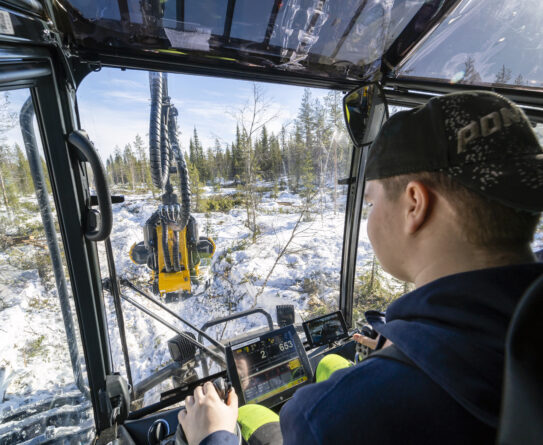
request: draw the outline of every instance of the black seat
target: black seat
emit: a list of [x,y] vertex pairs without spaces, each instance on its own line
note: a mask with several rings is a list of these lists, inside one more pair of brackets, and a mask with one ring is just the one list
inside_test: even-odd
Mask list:
[[508,332],[506,343],[506,358],[502,407],[498,439],[498,445],[539,445],[543,443],[543,330],[542,326],[543,312],[543,276],[532,284],[523,297],[515,310]]

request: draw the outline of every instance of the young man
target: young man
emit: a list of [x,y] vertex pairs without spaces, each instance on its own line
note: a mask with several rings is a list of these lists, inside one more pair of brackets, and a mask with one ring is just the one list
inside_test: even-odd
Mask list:
[[[399,279],[415,283],[417,289],[397,300],[387,309],[386,322],[374,327],[408,358],[407,362],[378,357],[368,359],[356,366],[337,371],[326,381],[300,389],[279,413],[284,444],[494,444],[499,419],[505,334],[516,304],[529,286],[543,271],[543,265],[535,263],[530,246],[543,206],[543,153],[529,122],[519,108],[501,96],[485,92],[471,92],[433,98],[426,105],[396,114],[387,121],[370,149],[366,170],[366,201],[372,206],[367,225],[368,235],[383,268]],[[187,412],[179,417],[191,444],[235,443],[232,434],[237,412],[237,397],[232,394],[228,405],[221,404],[211,388],[207,386],[187,400]]]

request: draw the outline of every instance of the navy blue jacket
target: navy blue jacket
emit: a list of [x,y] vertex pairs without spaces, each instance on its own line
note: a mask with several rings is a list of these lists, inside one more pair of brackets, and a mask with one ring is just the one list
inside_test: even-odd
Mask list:
[[[455,444],[494,444],[499,416],[506,330],[516,304],[530,284],[543,273],[543,265],[534,263],[474,271],[444,277],[419,288],[395,301],[386,311],[386,322],[374,327],[414,362],[414,366],[379,357],[369,358],[356,366],[335,372],[327,381],[301,388],[279,413],[284,445],[303,444]],[[214,433],[201,443],[211,445],[235,443],[233,434],[228,437]]]

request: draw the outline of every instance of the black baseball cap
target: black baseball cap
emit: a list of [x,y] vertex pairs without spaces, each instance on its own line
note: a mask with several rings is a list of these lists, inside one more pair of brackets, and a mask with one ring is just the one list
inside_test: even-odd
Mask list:
[[386,122],[370,147],[366,167],[366,180],[372,180],[413,173],[439,171],[449,175],[467,188],[510,207],[533,212],[543,212],[543,151],[529,121],[521,109],[505,97],[491,92],[474,91],[446,95],[430,99],[425,105],[395,114]]

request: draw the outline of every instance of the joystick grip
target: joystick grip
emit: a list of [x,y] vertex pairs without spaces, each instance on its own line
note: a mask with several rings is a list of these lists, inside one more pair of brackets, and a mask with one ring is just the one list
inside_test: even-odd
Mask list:
[[229,382],[222,377],[218,377],[217,379],[213,380],[213,384],[220,398],[226,403],[228,398],[228,395],[232,386],[231,386],[230,382]]
[[[221,400],[222,400],[225,404],[228,398],[228,395],[232,387],[231,383],[222,377],[219,377],[212,381],[212,382]],[[182,428],[179,423],[178,425],[175,437],[175,445],[183,445],[187,444],[186,437]]]

